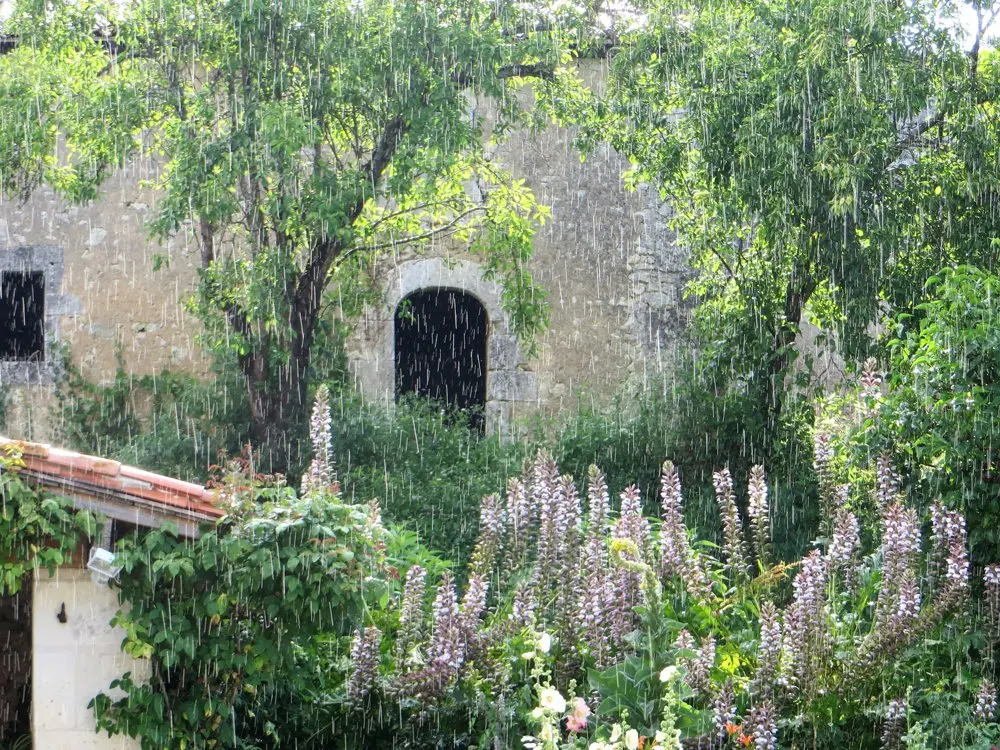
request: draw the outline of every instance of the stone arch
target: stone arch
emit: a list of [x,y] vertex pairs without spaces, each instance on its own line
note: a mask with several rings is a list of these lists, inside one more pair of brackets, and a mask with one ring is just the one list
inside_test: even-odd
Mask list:
[[443,288],[456,290],[472,297],[482,305],[488,319],[487,340],[485,426],[488,433],[507,433],[515,405],[536,402],[539,397],[536,374],[528,370],[526,361],[501,305],[501,289],[498,284],[484,279],[481,266],[470,261],[450,261],[439,258],[419,258],[398,263],[386,274],[382,304],[367,308],[363,313],[349,347],[350,365],[356,384],[367,399],[393,404],[395,395],[395,315],[401,301],[414,293],[426,289]]
[[489,319],[484,306],[476,297],[461,290],[447,287],[427,287],[410,294],[401,301],[394,314],[394,381],[396,398],[412,393],[428,396],[467,413],[470,426],[480,431],[485,428],[484,415],[486,400],[487,350]]

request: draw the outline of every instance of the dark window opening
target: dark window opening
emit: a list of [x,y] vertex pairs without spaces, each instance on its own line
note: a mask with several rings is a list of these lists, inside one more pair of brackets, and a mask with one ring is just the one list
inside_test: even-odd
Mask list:
[[[0,747],[24,742],[31,729],[31,692],[32,638],[31,617],[32,579],[29,574],[22,581],[22,586],[17,594],[0,595]],[[25,747],[31,747],[29,739]]]
[[0,361],[44,361],[44,276],[42,272],[1,272],[0,277]]
[[471,427],[482,432],[485,426],[486,370],[488,318],[482,304],[470,295],[456,290],[436,288],[415,292],[401,302],[395,314],[395,397],[410,393],[424,395],[466,412]]

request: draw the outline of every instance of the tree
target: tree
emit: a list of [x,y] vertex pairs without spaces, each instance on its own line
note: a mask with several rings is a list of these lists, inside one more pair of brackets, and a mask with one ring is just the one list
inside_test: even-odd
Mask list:
[[0,65],[0,192],[24,198],[44,182],[72,200],[91,200],[111,171],[139,155],[149,155],[162,165],[157,184],[163,194],[149,228],[158,239],[186,232],[200,247],[201,277],[195,308],[204,320],[213,349],[235,353],[249,395],[254,437],[279,469],[288,463],[290,433],[301,424],[318,324],[332,286],[355,286],[380,253],[442,237],[469,243],[485,256],[486,269],[504,285],[503,302],[517,332],[527,339],[546,322],[545,302],[526,269],[534,226],[545,214],[528,189],[488,159],[482,121],[469,116],[468,91],[495,96],[501,113],[493,137],[526,117],[513,93],[526,78],[551,87],[563,39],[558,24],[539,23],[546,6],[473,0],[209,0],[197,3],[143,0],[128,3],[15,1]]
[[[807,313],[825,329],[833,331],[845,355],[858,356],[872,344],[868,328],[885,311],[909,310],[919,300],[924,281],[941,267],[957,262],[993,267],[999,251],[1000,117],[996,107],[1000,83],[998,57],[984,50],[985,33],[999,12],[988,2],[974,0],[970,8],[978,23],[970,52],[963,51],[954,24],[955,2],[879,0],[656,0],[649,4],[649,22],[625,38],[613,61],[613,83],[605,100],[591,99],[582,145],[587,148],[606,136],[633,161],[632,180],[648,180],[676,205],[681,241],[689,245],[698,275],[691,287],[699,302],[694,323],[708,366],[727,390],[755,402],[764,446],[772,443],[781,418],[800,324]],[[569,118],[583,96],[578,94],[560,113]]]

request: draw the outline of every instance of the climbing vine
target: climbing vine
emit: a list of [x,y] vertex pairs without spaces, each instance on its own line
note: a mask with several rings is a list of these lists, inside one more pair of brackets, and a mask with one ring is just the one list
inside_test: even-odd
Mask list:
[[[109,624],[124,629],[123,652],[140,660],[143,673],[127,672],[108,686],[125,693],[120,699],[103,692],[91,701],[99,730],[136,737],[144,749],[236,747],[249,748],[278,741],[279,731],[267,718],[277,691],[305,689],[308,676],[299,668],[302,646],[318,638],[347,635],[363,616],[367,600],[385,594],[385,544],[391,535],[382,527],[378,506],[345,504],[331,466],[329,395],[322,388],[312,425],[314,458],[298,493],[279,476],[257,475],[249,458],[231,460],[217,471],[216,485],[228,515],[194,539],[183,538],[169,524],[124,538],[114,549],[123,567],[118,587],[121,607]],[[0,456],[0,593],[15,594],[33,572],[45,568],[51,572],[68,561],[80,540],[95,537],[100,525],[94,514],[74,510],[70,502],[29,486],[17,471],[24,466],[17,449]]]
[[99,519],[91,512],[74,510],[68,501],[31,487],[19,475],[18,470],[24,466],[20,452],[16,447],[6,446],[0,453],[0,594],[14,594],[20,591],[26,577],[43,568],[51,574],[68,560],[81,539],[94,537],[99,529]]
[[317,638],[348,634],[365,613],[366,601],[383,594],[385,538],[377,506],[345,504],[330,467],[329,414],[324,390],[313,418],[314,459],[298,494],[279,477],[254,475],[251,460],[237,459],[228,463],[219,479],[220,499],[229,513],[216,527],[204,530],[198,539],[184,539],[166,527],[123,541],[116,549],[123,565],[119,591],[122,607],[111,622],[125,631],[124,651],[148,664],[149,674],[126,673],[110,685],[126,692],[120,700],[103,693],[92,701],[99,729],[136,738],[145,750],[172,748],[256,747],[278,743],[280,731],[269,719],[277,691],[306,691],[309,674],[299,667],[302,647]]

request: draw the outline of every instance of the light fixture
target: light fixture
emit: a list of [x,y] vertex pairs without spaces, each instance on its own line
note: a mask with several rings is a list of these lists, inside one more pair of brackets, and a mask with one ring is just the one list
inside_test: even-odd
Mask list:
[[91,571],[92,579],[96,584],[105,585],[111,580],[116,578],[123,566],[116,563],[116,555],[112,552],[103,548],[94,546],[90,548],[87,568]]

